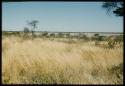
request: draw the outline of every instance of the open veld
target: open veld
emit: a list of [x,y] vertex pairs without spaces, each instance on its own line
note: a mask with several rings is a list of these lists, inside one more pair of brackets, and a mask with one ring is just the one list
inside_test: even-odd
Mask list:
[[17,36],[10,36],[2,35],[2,83],[5,84],[123,84],[123,42],[122,42],[117,46],[113,48],[106,48],[106,41],[102,41],[101,40],[100,45],[95,45],[95,41],[85,41],[76,39],[72,40],[72,41],[66,38],[54,38],[54,40],[51,40],[48,38],[43,39],[43,38],[25,39],[21,37]]

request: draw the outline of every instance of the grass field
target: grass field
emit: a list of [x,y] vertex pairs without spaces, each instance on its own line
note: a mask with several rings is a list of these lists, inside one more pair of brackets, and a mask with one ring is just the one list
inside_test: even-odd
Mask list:
[[123,84],[123,45],[120,47],[112,49],[106,48],[104,48],[100,46],[95,46],[94,41],[87,41],[89,42],[84,41],[80,41],[76,40],[76,41],[69,43],[67,39],[61,39],[58,38],[52,41],[53,40],[46,39],[36,38],[32,40],[30,39],[25,40],[19,37],[13,36],[4,36],[2,39],[2,83],[5,84]]

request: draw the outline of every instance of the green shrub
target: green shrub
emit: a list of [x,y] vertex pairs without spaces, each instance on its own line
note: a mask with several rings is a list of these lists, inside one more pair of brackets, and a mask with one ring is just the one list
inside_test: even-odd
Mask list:
[[108,42],[108,48],[114,48],[116,43],[114,42],[116,41],[111,40],[109,41]]

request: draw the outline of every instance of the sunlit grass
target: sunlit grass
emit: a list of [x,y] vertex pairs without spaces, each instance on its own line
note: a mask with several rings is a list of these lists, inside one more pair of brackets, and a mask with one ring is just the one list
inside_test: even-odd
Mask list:
[[95,46],[93,41],[87,42],[80,42],[76,40],[76,42],[71,43],[65,42],[68,39],[55,39],[52,41],[48,39],[44,40],[40,38],[36,38],[33,40],[24,40],[18,37],[11,36],[13,37],[4,37],[4,39],[2,39],[2,83],[11,84],[40,84],[123,84],[123,72],[122,68],[123,62],[123,46],[121,47],[112,49]]

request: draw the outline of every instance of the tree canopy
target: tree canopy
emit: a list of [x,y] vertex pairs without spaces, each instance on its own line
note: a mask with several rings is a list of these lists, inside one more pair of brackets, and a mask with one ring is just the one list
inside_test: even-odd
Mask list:
[[113,1],[115,2],[103,2],[102,8],[106,9],[107,11],[107,13],[113,13],[117,16],[123,16],[124,14],[123,13],[123,9],[124,5],[123,7],[123,2]]

